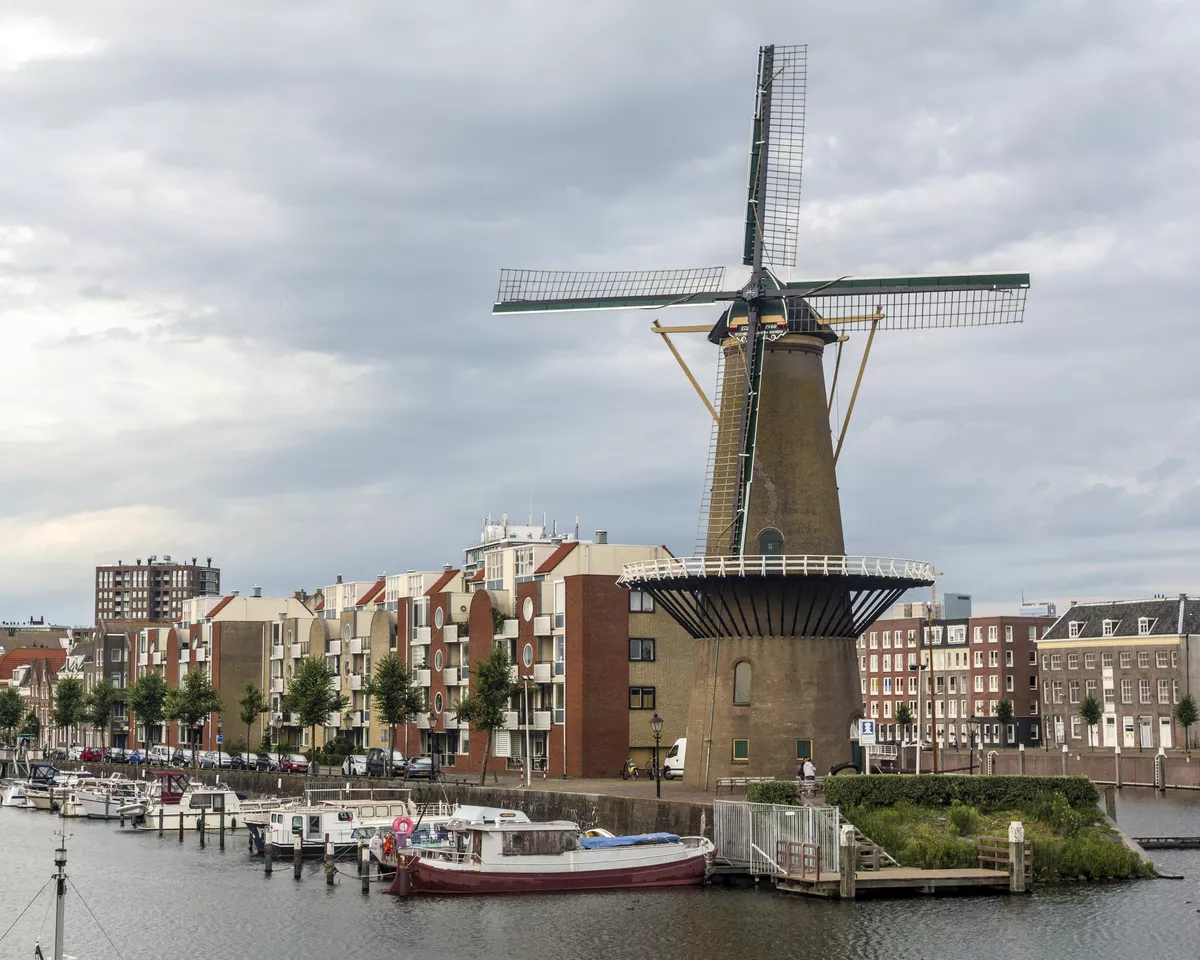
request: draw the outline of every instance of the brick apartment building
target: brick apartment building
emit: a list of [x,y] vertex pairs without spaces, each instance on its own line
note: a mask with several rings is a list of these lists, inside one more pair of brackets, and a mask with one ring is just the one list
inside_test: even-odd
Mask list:
[[[1176,598],[1157,598],[1071,605],[1036,645],[1040,661],[1042,708],[1047,717],[1047,733],[1053,743],[1141,749],[1171,748],[1182,743],[1182,731],[1173,715],[1180,696],[1200,690],[1200,615],[1200,600],[1183,595]],[[1097,729],[1091,730],[1079,714],[1080,704],[1090,693],[1102,703],[1103,714]]]
[[[895,720],[897,708],[904,702],[914,718],[920,716],[923,741],[951,747],[970,743],[973,733],[977,744],[1040,745],[1043,733],[1040,706],[1036,644],[1039,634],[1051,625],[1055,618],[1029,616],[947,617],[939,604],[930,630],[926,604],[898,604],[890,617],[875,621],[858,640],[864,715],[877,720],[879,737],[883,742],[905,739],[906,733]],[[1013,702],[1014,719],[1005,730],[993,717],[998,703],[1005,698]]]
[[183,613],[183,601],[193,597],[220,594],[220,569],[212,566],[212,558],[207,558],[204,565],[197,564],[198,558],[192,557],[190,563],[174,562],[168,554],[160,558],[150,555],[144,562],[140,557],[132,564],[119,563],[95,568],[94,619],[172,621]]

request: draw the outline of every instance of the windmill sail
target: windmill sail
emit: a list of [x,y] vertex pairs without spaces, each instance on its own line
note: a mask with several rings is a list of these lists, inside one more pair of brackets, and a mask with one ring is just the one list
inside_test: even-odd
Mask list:
[[718,299],[731,299],[736,293],[719,296],[724,278],[724,266],[670,270],[626,271],[561,271],[502,269],[493,313],[547,312],[713,303]]
[[771,77],[765,78],[770,87],[770,107],[765,205],[761,215],[764,247],[763,263],[778,270],[792,268],[796,262],[805,124],[807,46],[774,46]]

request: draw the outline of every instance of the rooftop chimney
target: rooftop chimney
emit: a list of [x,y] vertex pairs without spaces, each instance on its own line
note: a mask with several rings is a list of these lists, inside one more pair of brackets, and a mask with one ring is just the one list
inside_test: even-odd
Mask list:
[[448,572],[453,569],[453,565],[449,563],[444,563],[442,568],[444,572]]
[[602,529],[595,532],[595,542],[598,544],[608,544],[608,531]]
[[240,591],[235,589],[230,592],[232,597],[236,597],[240,595]]
[[253,596],[261,599],[262,593],[262,589],[260,585],[255,584],[252,588]]
[[343,581],[343,576],[339,573],[336,578],[336,583],[340,585]]

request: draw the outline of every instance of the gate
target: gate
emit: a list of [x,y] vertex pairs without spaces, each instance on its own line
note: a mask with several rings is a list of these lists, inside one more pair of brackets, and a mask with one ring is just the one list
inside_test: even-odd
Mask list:
[[717,860],[745,869],[754,876],[772,876],[786,874],[787,867],[777,861],[782,843],[814,845],[819,851],[821,871],[837,872],[839,868],[839,843],[840,809],[832,806],[792,806],[761,804],[730,800],[714,800],[714,836]]

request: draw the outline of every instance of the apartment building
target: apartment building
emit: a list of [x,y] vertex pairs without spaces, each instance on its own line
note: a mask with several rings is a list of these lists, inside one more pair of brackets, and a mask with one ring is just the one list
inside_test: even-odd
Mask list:
[[[1042,737],[1036,644],[1040,631],[1050,628],[1052,617],[1008,616],[949,618],[938,608],[930,625],[927,606],[920,604],[897,604],[891,616],[874,622],[859,639],[860,680],[866,716],[877,720],[879,735],[884,741],[899,740],[906,735],[894,717],[902,702],[914,718],[920,716],[923,740],[953,747],[972,743],[1038,746]],[[1013,719],[1004,730],[994,718],[998,703],[1006,699],[1013,703]]]
[[220,569],[212,566],[211,556],[202,566],[194,556],[190,563],[172,561],[170,554],[159,558],[153,555],[144,560],[138,557],[132,565],[119,560],[116,564],[95,567],[94,619],[168,621],[176,619],[182,614],[184,601],[194,597],[218,595],[220,591]]
[[[1042,711],[1047,717],[1047,733],[1053,743],[1142,749],[1169,748],[1182,742],[1182,732],[1174,718],[1174,708],[1180,697],[1196,690],[1200,679],[1200,645],[1194,635],[1200,630],[1200,599],[1181,595],[1176,598],[1157,598],[1071,605],[1036,645],[1040,657]],[[1102,703],[1102,719],[1093,731],[1079,715],[1080,704],[1090,694]]]
[[63,625],[47,624],[44,617],[35,618],[31,617],[26,621],[8,621],[0,622],[0,656],[23,647],[53,647],[65,649],[75,640],[87,638],[90,634],[90,628],[71,627]]

